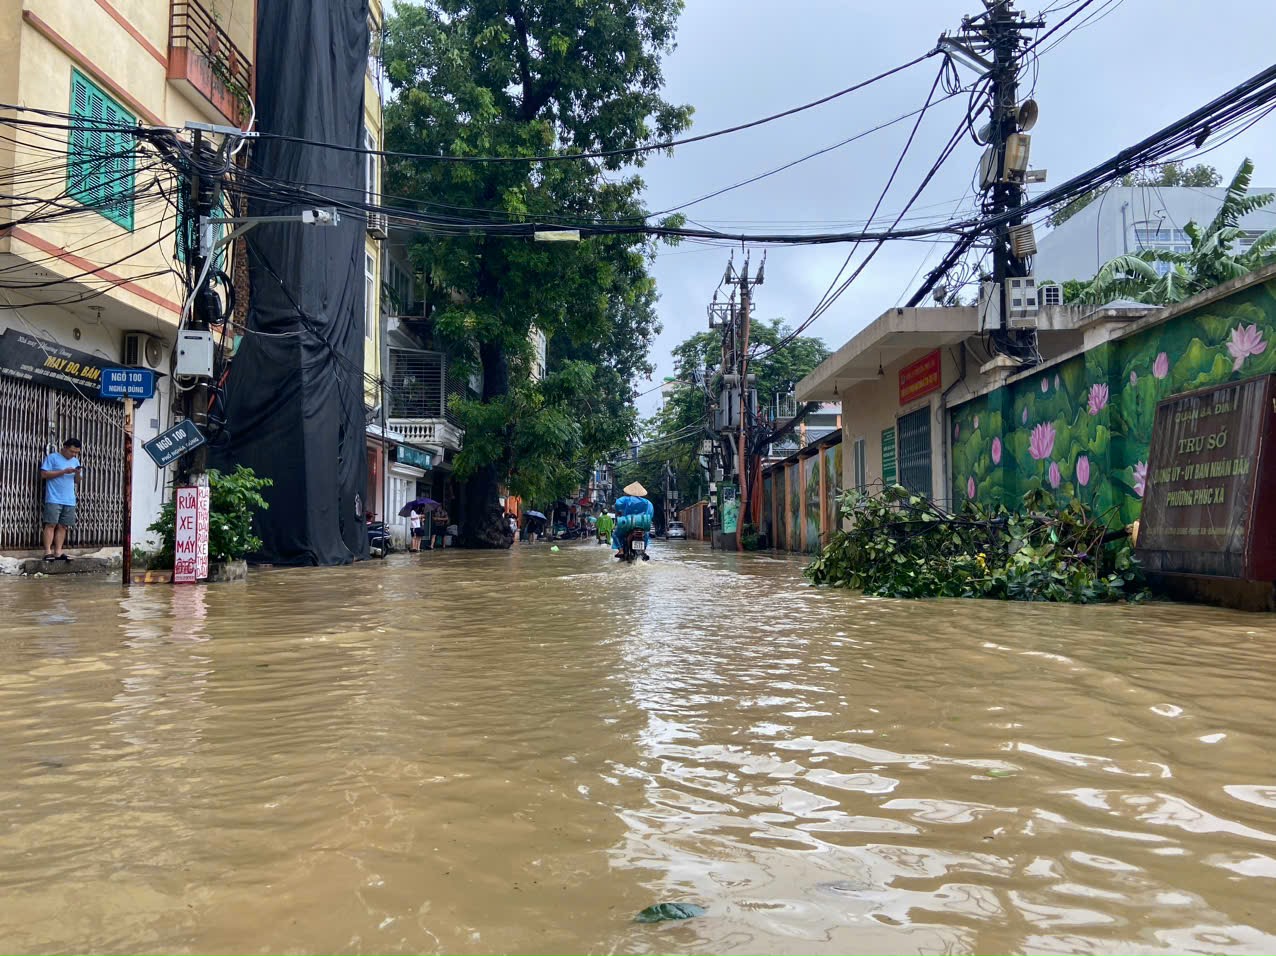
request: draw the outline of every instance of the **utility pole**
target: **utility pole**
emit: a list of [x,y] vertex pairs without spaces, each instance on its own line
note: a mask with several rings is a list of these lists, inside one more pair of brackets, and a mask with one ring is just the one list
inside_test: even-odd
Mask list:
[[1045,178],[1028,179],[1027,164],[1030,138],[1026,134],[1036,120],[1035,103],[1020,104],[1017,77],[1023,48],[1027,46],[1030,32],[1045,26],[1042,20],[1030,20],[1014,8],[1014,0],[983,0],[984,13],[964,19],[958,37],[941,37],[940,49],[984,74],[989,84],[990,121],[976,137],[988,145],[981,171],[985,193],[982,212],[990,218],[1011,214],[992,234],[993,277],[1001,326],[992,333],[998,347],[1021,354],[1030,343],[1030,332],[1009,329],[1008,280],[1030,275],[1028,258],[1035,252],[1035,242],[1015,239],[1016,227],[1022,227],[1023,217],[1014,213],[1023,203],[1023,182]]
[[[195,277],[186,331],[208,334],[210,330],[209,302],[204,290],[216,298],[207,285],[205,273],[212,251],[206,253],[202,239],[203,223],[212,213],[214,201],[219,185],[201,176],[200,165],[204,157],[202,130],[196,129],[193,133],[193,165],[184,232],[189,247],[185,249],[191,274]],[[207,432],[209,397],[209,379],[201,376],[193,387],[179,393],[179,410],[183,417],[192,420],[202,432]],[[176,471],[176,485],[200,484],[203,480],[207,467],[208,446],[204,444],[179,459]],[[180,328],[177,348],[183,347]]]
[[736,532],[737,551],[743,551],[743,525],[747,521],[749,497],[749,463],[748,446],[751,421],[750,416],[748,358],[753,289],[764,282],[765,256],[755,277],[750,278],[750,260],[746,257],[741,271],[735,274],[729,266],[726,281],[736,287],[740,294],[740,307],[733,329],[736,346],[738,384],[737,399],[738,448],[737,453],[738,495],[739,514]]

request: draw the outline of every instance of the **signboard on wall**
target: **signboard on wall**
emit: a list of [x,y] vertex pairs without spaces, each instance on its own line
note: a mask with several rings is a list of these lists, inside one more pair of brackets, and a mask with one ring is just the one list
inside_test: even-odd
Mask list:
[[941,354],[939,350],[935,350],[900,370],[899,375],[899,405],[904,406],[939,389],[941,384]]
[[1137,552],[1147,571],[1214,576],[1262,581],[1276,580],[1276,537],[1271,530],[1276,519],[1276,453],[1271,450],[1276,437],[1276,376],[1265,376],[1181,394],[1158,404],[1151,440]]
[[896,484],[898,480],[897,469],[896,436],[895,428],[893,426],[882,431],[881,436],[882,466],[882,480],[884,485],[888,486]]
[[99,396],[103,366],[116,364],[98,356],[71,348],[9,327],[0,336],[0,372],[36,383],[94,398]]
[[719,514],[721,518],[721,531],[725,534],[732,534],[737,531],[739,520],[739,504],[736,485],[733,483],[723,482],[718,485],[719,497]]

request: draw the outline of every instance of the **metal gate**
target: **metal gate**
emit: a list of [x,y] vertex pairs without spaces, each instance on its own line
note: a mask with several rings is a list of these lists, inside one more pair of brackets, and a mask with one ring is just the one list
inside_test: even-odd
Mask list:
[[39,474],[41,461],[52,450],[57,450],[66,437],[79,437],[84,445],[78,494],[77,525],[68,536],[68,547],[119,546],[122,535],[123,509],[123,409],[119,403],[97,401],[0,374],[0,549],[38,549],[41,545],[41,506],[44,486]]
[[910,491],[932,498],[931,408],[928,406],[898,419],[899,453],[899,483]]

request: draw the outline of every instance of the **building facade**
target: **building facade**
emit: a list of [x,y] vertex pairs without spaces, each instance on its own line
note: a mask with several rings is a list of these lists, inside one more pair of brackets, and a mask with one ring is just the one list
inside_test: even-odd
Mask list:
[[[68,538],[71,547],[118,546],[124,525],[122,403],[99,398],[97,386],[102,366],[137,365],[160,373],[159,392],[138,408],[137,445],[174,424],[170,360],[185,296],[178,239],[184,200],[177,176],[124,129],[134,125],[182,127],[188,122],[242,126],[254,91],[255,0],[0,0],[0,111],[14,123],[0,142],[0,173],[17,199],[0,207],[0,548],[29,548],[39,543],[40,460],[69,434],[84,440],[79,523]],[[132,535],[140,542],[169,492],[168,479],[138,448],[134,460]],[[40,128],[22,123],[34,117],[51,124]]]
[[[1151,250],[1188,252],[1191,247],[1183,226],[1193,221],[1202,227],[1215,218],[1226,192],[1222,187],[1114,187],[1040,239],[1032,267],[1039,283],[1091,279],[1105,263],[1117,256]],[[1276,225],[1276,209],[1270,206],[1244,215],[1239,224],[1243,232],[1234,246],[1238,253],[1246,251],[1255,239]],[[1271,193],[1273,189],[1254,187],[1249,192],[1250,196]],[[1157,263],[1161,272],[1169,266]]]

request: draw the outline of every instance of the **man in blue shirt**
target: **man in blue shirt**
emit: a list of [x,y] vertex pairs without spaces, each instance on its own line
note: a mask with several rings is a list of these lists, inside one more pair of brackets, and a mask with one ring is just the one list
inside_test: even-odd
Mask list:
[[45,495],[43,509],[43,540],[45,561],[66,561],[70,558],[62,553],[68,530],[75,525],[77,499],[76,494],[81,465],[79,457],[83,445],[78,438],[66,438],[60,451],[49,454],[41,464],[41,476],[45,481]]

